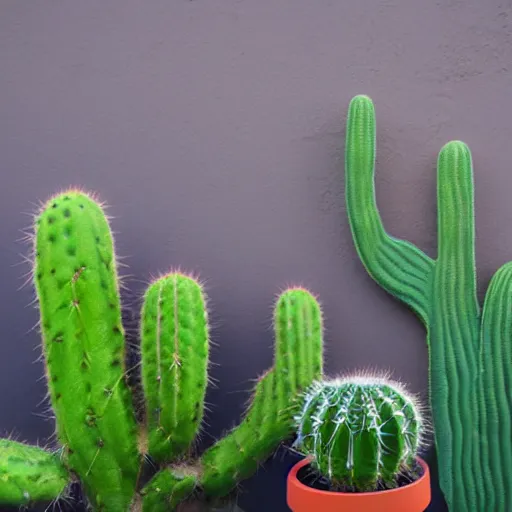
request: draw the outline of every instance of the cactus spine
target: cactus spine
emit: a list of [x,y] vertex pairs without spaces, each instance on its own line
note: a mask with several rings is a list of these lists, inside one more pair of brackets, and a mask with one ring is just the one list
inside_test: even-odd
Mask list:
[[68,484],[69,477],[65,468],[62,464],[58,453],[52,453],[35,446],[31,446],[8,439],[0,439],[0,504],[15,504],[28,506],[38,501],[50,501],[64,493]]
[[296,445],[300,451],[313,456],[313,465],[323,475],[328,478],[333,489],[352,492],[366,492],[397,487],[399,476],[411,471],[421,442],[422,420],[419,409],[414,399],[398,384],[384,379],[359,377],[317,382],[306,392],[302,409],[296,418],[297,434]]
[[[94,510],[110,512],[173,510],[190,496],[225,497],[242,479],[252,475],[259,465],[292,431],[292,420],[296,407],[295,397],[322,374],[322,325],[319,305],[310,293],[300,288],[284,291],[276,305],[276,344],[275,365],[257,384],[252,404],[240,425],[197,460],[184,464],[183,459],[192,456],[191,447],[203,419],[209,353],[206,296],[197,280],[178,272],[167,274],[154,281],[146,291],[141,313],[141,373],[146,417],[143,425],[137,425],[135,411],[126,378],[125,341],[113,240],[102,206],[91,196],[78,190],[69,190],[54,197],[44,205],[35,220],[34,280],[40,307],[43,346],[50,401],[55,413],[57,436],[61,446],[58,457],[52,452],[6,440],[0,442],[0,503],[24,505],[30,502],[66,499],[67,483],[77,478],[81,481],[88,503]],[[147,459],[157,464],[159,471],[142,490],[139,479]]]
[[470,149],[460,141],[449,142],[441,149],[438,160],[438,256],[434,261],[412,244],[392,237],[385,230],[376,205],[374,183],[375,151],[375,113],[371,98],[357,95],[351,102],[347,122],[346,147],[346,198],[349,221],[358,253],[369,274],[388,292],[404,302],[417,314],[427,328],[427,341],[429,349],[430,399],[432,407],[441,486],[451,511],[460,512],[471,510],[477,512],[505,512],[512,509],[512,473],[506,469],[512,467],[510,369],[509,357],[511,351],[510,312],[512,290],[512,265],[507,263],[494,276],[487,292],[482,315],[477,299],[476,291],[473,171]]

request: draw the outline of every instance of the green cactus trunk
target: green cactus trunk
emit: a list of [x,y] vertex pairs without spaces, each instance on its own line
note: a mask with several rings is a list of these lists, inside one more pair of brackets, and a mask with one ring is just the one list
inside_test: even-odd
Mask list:
[[27,506],[37,502],[49,502],[59,499],[64,493],[69,482],[69,477],[66,469],[60,460],[59,453],[52,453],[37,447],[28,445],[7,439],[0,439],[0,504],[6,505]]
[[357,96],[351,101],[347,123],[346,148],[346,196],[348,215],[357,251],[369,274],[387,291],[408,305],[427,327],[430,368],[430,399],[432,406],[441,486],[451,511],[506,512],[512,510],[512,454],[510,438],[511,426],[510,365],[511,339],[509,310],[512,293],[509,264],[499,270],[493,279],[485,300],[483,316],[477,303],[474,237],[473,171],[470,151],[463,142],[453,141],[445,145],[438,156],[438,258],[432,260],[412,244],[392,237],[385,231],[376,205],[374,183],[375,153],[375,114],[372,101],[367,96]]
[[39,299],[49,389],[52,406],[55,413],[59,440],[65,448],[65,459],[70,469],[80,475],[90,500],[96,509],[111,512],[126,512],[134,495],[139,466],[136,423],[129,390],[125,381],[125,346],[114,251],[109,226],[99,205],[83,193],[70,191],[49,201],[36,221],[35,283]]
[[201,286],[193,279],[180,273],[172,273],[159,279],[151,285],[146,293],[142,314],[141,330],[142,350],[142,369],[143,385],[146,402],[149,454],[158,462],[174,460],[186,453],[196,436],[203,417],[205,396],[207,384],[208,350],[208,325],[205,299]]

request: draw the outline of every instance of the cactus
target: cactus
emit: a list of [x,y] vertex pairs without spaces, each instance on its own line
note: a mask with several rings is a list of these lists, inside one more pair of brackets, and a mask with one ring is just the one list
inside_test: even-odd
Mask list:
[[278,298],[274,314],[275,344],[274,366],[256,385],[253,402],[241,424],[227,436],[207,451],[202,458],[204,472],[200,483],[209,495],[223,495],[233,488],[240,477],[244,478],[255,472],[259,464],[267,458],[277,447],[281,441],[290,437],[293,433],[293,419],[300,402],[296,399],[312,382],[321,377],[323,368],[322,341],[322,319],[319,305],[309,292],[299,287],[287,291]]
[[187,451],[195,438],[203,417],[205,395],[207,382],[208,348],[208,320],[204,294],[200,285],[193,279],[183,274],[173,273],[157,280],[147,289],[142,313],[141,332],[141,345],[143,386],[146,405],[149,453],[153,459],[159,462],[175,459]]
[[346,147],[346,201],[350,225],[358,253],[369,274],[388,292],[409,306],[426,326],[429,352],[429,384],[439,468],[440,484],[450,510],[457,512],[508,511],[512,509],[512,468],[510,371],[511,333],[509,312],[512,305],[512,263],[505,264],[492,278],[481,314],[476,292],[473,170],[470,149],[461,141],[451,141],[441,149],[438,160],[438,256],[434,261],[411,243],[394,238],[386,232],[376,205],[374,183],[375,151],[375,115],[373,103],[367,96],[357,96],[351,101],[347,122]]
[[[145,293],[141,313],[141,384],[144,408],[142,425],[138,420],[127,377],[125,333],[121,317],[120,285],[112,235],[101,204],[91,195],[73,188],[51,198],[36,216],[35,225],[33,278],[39,303],[45,367],[51,405],[55,414],[57,438],[60,446],[57,452],[5,440],[0,441],[0,502],[20,506],[37,501],[57,501],[69,498],[69,484],[79,479],[88,503],[93,510],[110,512],[175,510],[179,503],[194,496],[219,498],[229,494],[241,479],[251,476],[259,465],[290,433],[290,419],[295,408],[295,397],[322,374],[322,333],[320,308],[314,297],[304,289],[289,289],[280,296],[276,310],[276,365],[257,385],[252,405],[241,424],[198,459],[194,459],[194,442],[203,421],[209,351],[209,333],[206,294],[197,279],[180,272],[165,274],[151,283]],[[149,466],[156,469],[154,477],[142,488],[141,480]]]
[[196,490],[197,486],[197,473],[192,470],[187,472],[187,468],[174,467],[176,468],[168,468],[157,473],[145,487],[142,491],[143,503],[143,512],[167,512],[176,508],[181,503],[191,497]]
[[[233,490],[239,481],[249,477],[256,472],[260,464],[272,454],[282,441],[289,439],[294,434],[294,417],[300,408],[300,395],[316,380],[321,378],[323,370],[322,319],[321,309],[316,299],[304,288],[290,288],[280,295],[276,304],[274,314],[275,345],[274,366],[261,377],[256,384],[250,406],[240,424],[205,452],[200,460],[201,471],[197,471],[196,484],[208,498],[217,498],[225,496]],[[177,474],[172,467],[163,470],[169,474],[164,478],[159,474],[154,478],[158,485],[152,483],[144,502],[144,512],[155,510],[155,487],[160,488],[159,495],[172,496],[176,491],[175,486],[183,481],[183,474]],[[188,474],[187,485],[191,485],[195,469]]]
[[70,191],[51,200],[36,219],[35,285],[39,300],[44,351],[51,402],[55,414],[59,441],[65,449],[65,457],[69,470],[79,474],[91,503],[98,509],[115,510],[127,510],[134,495],[140,462],[137,446],[137,427],[129,390],[125,381],[125,345],[114,251],[109,225],[99,205],[90,197],[77,191]]
[[59,453],[52,453],[38,447],[29,445],[8,439],[0,439],[0,504],[15,504],[28,506],[37,501],[50,501],[61,495],[64,495],[69,482],[69,476],[61,462]]
[[314,468],[328,479],[332,489],[348,492],[364,492],[396,488],[400,476],[414,473],[415,460],[422,441],[423,421],[417,402],[400,384],[381,378],[360,376],[351,378],[344,378],[314,383],[305,395],[303,407],[296,418],[297,438],[295,445],[300,451],[312,457]]
[[35,282],[40,308],[44,350],[51,402],[56,418],[58,437],[65,450],[65,457],[70,470],[79,474],[90,500],[95,507],[110,510],[127,510],[134,494],[139,466],[135,416],[128,388],[125,380],[125,344],[112,238],[108,224],[99,205],[87,195],[71,191],[66,194],[53,198],[36,220]]

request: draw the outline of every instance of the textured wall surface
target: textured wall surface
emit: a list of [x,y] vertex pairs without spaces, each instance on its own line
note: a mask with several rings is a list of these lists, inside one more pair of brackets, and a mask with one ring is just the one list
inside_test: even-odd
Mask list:
[[[212,307],[216,389],[211,390],[206,443],[239,419],[251,380],[272,362],[271,308],[275,294],[286,284],[303,283],[321,296],[326,316],[327,373],[332,374],[361,368],[390,369],[425,398],[427,386],[427,350],[423,330],[416,318],[369,279],[355,254],[344,209],[343,148],[345,113],[350,98],[357,93],[370,94],[376,103],[378,130],[377,198],[389,232],[413,241],[433,257],[436,251],[435,166],[438,149],[450,138],[462,139],[470,145],[475,162],[477,247],[480,294],[485,290],[493,270],[512,257],[511,146],[512,135],[512,10],[510,1],[488,0],[360,0],[352,2],[290,0],[152,1],[26,2],[3,0],[0,4],[0,256],[0,314],[3,321],[0,351],[0,431],[34,441],[50,436],[53,426],[40,402],[45,393],[41,364],[31,364],[38,355],[37,312],[28,305],[34,297],[30,286],[18,291],[26,267],[17,265],[28,248],[16,242],[37,202],[70,183],[96,190],[110,203],[119,254],[128,257],[131,293],[137,297],[149,275],[178,265],[198,273],[206,280]],[[285,470],[293,462],[279,454],[260,474],[245,485],[241,500],[247,511],[284,511]],[[431,510],[445,510],[437,491]]]

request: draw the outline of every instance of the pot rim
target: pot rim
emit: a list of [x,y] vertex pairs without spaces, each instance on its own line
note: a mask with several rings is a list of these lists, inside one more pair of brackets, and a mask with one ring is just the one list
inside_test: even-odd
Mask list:
[[307,457],[295,464],[289,472],[288,479],[299,490],[308,492],[312,492],[319,496],[331,496],[335,495],[344,496],[358,496],[362,498],[367,496],[386,495],[397,494],[404,491],[406,489],[410,489],[423,484],[425,480],[430,478],[429,469],[428,465],[421,457],[417,456],[416,460],[423,470],[423,474],[417,479],[409,484],[397,488],[378,491],[362,492],[344,492],[319,490],[302,483],[297,477],[298,471],[304,467],[311,464],[313,459],[311,457]]

